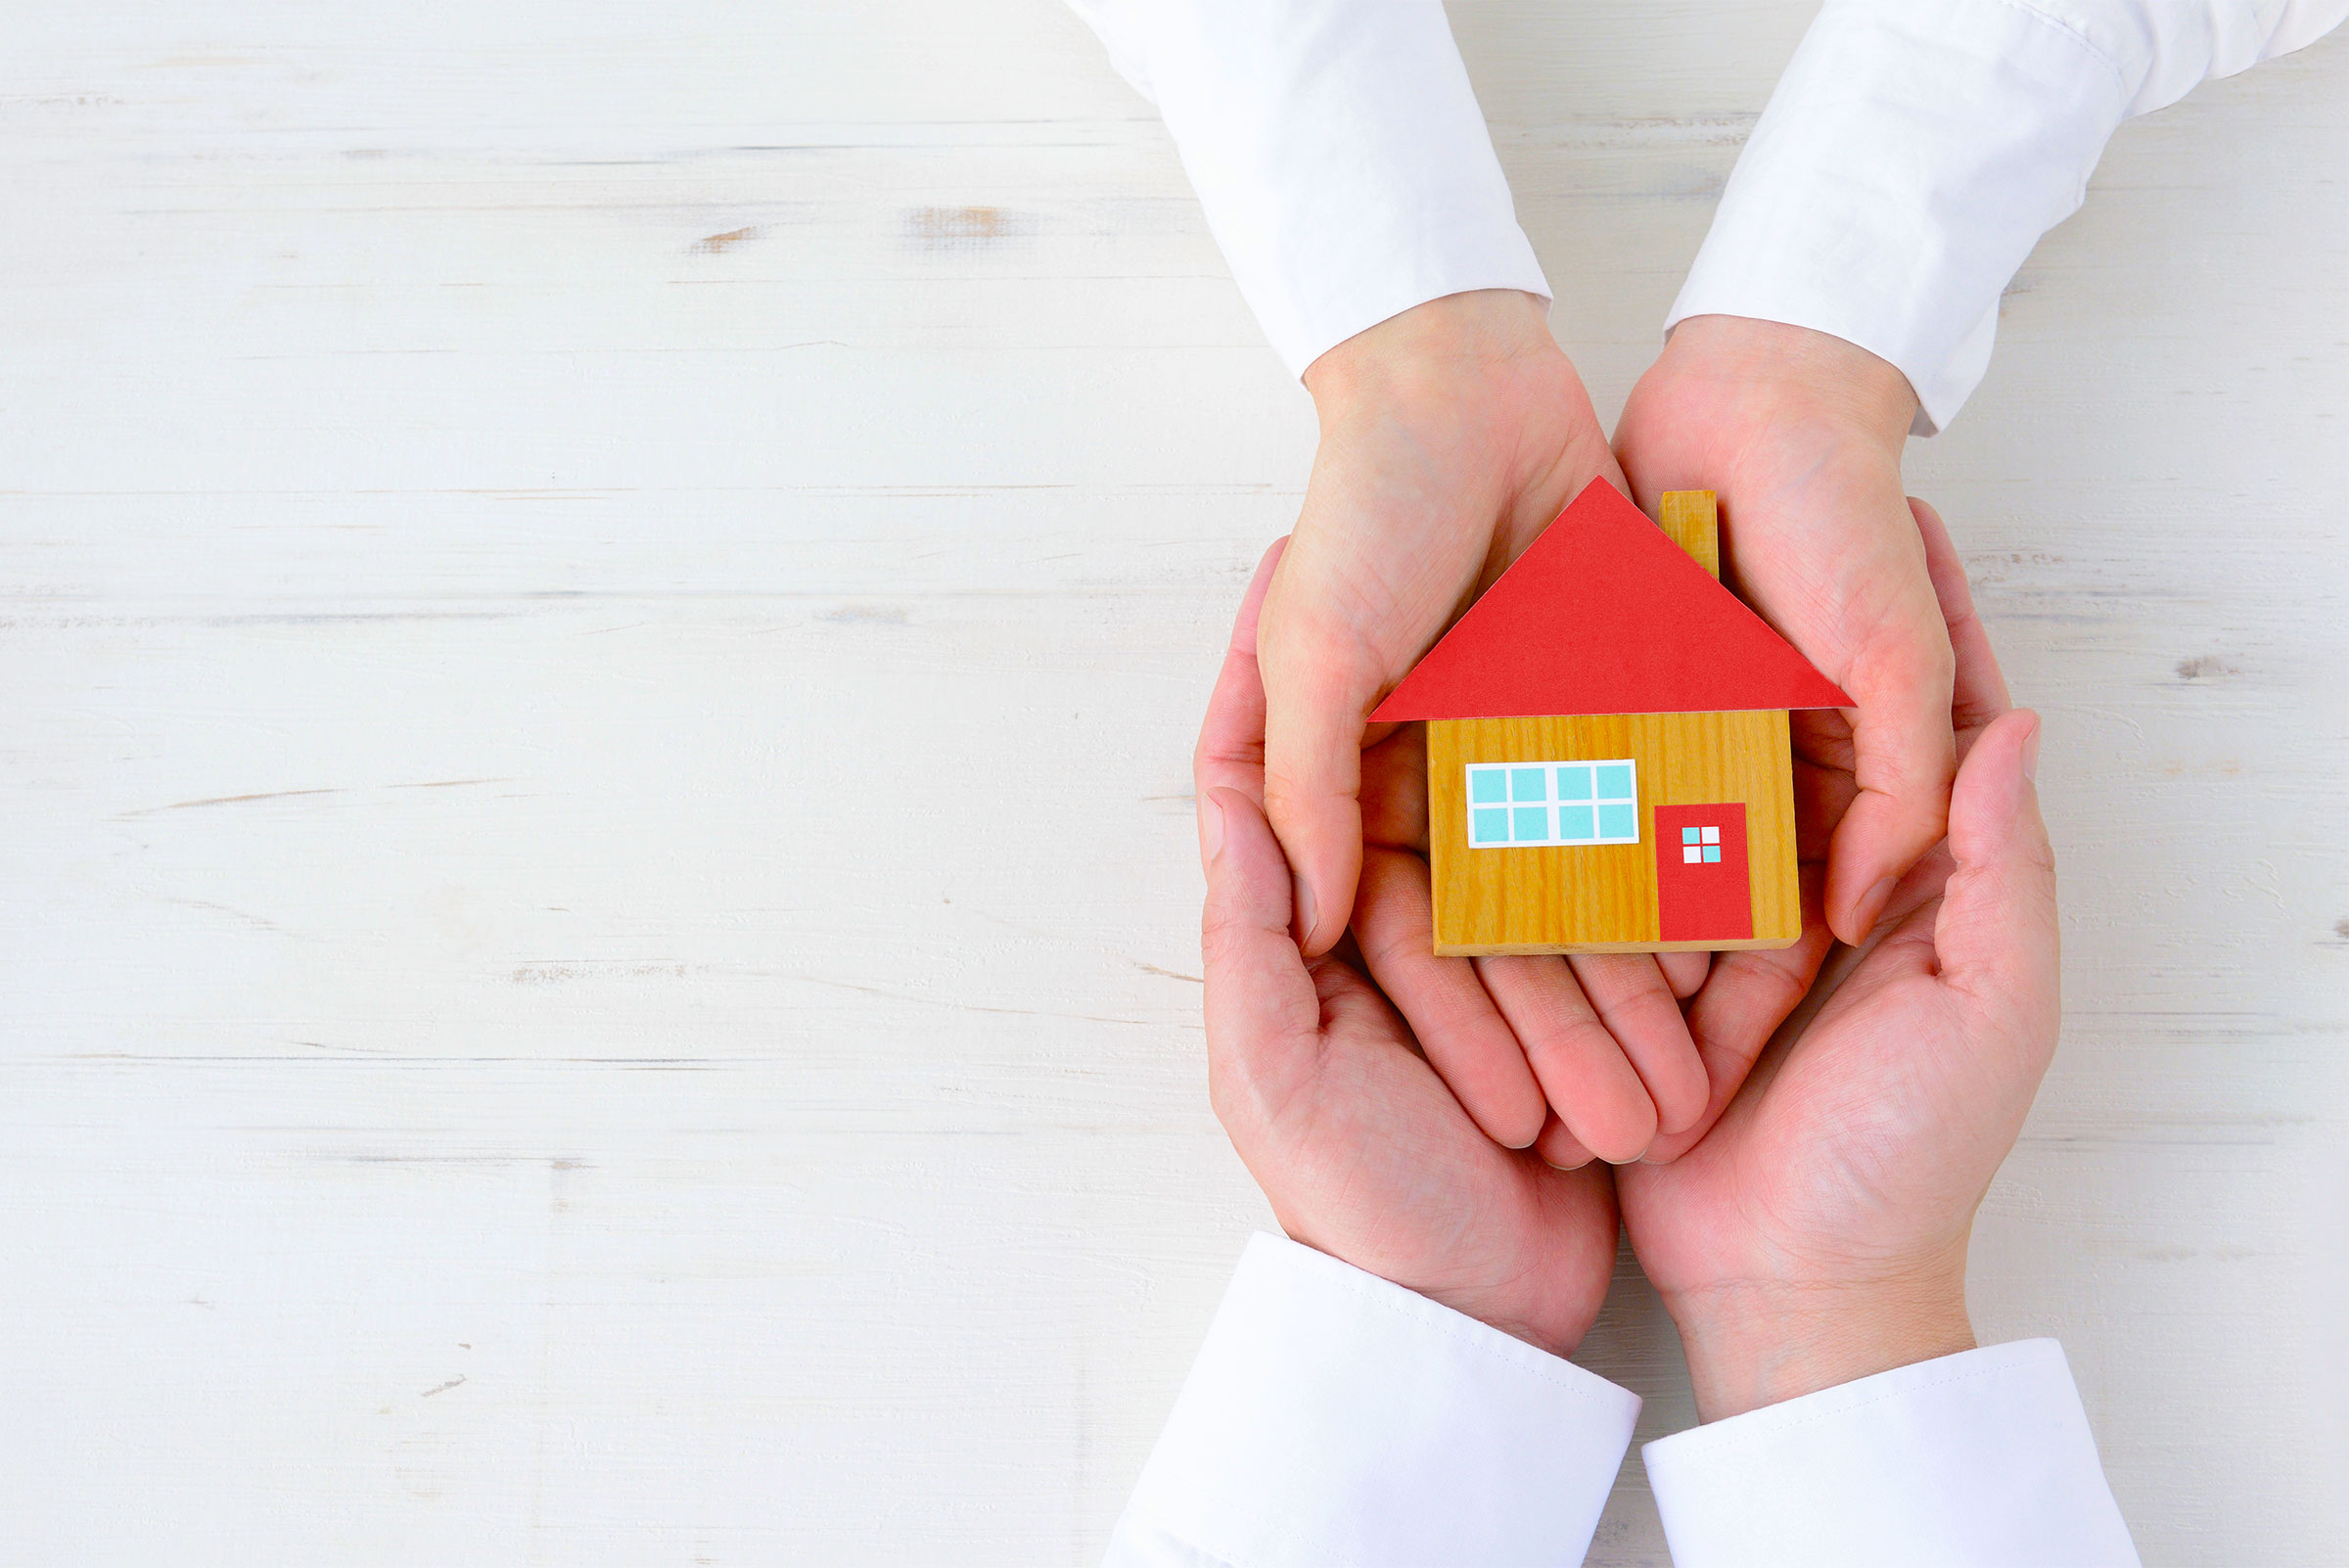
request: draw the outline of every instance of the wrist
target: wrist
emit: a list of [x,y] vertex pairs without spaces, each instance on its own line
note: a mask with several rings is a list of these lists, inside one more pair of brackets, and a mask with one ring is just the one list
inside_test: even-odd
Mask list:
[[1687,317],[1675,326],[1657,367],[1682,382],[1710,386],[1714,400],[1726,406],[1770,406],[1773,420],[1822,423],[1848,430],[1898,454],[1920,405],[1909,380],[1899,368],[1866,349],[1830,334],[1779,322],[1727,315]]
[[1700,1419],[1718,1420],[1888,1370],[1975,1348],[1976,1341],[1965,1311],[1961,1260],[1957,1268],[1856,1284],[1803,1285],[1732,1283],[1666,1301],[1682,1340]]
[[1565,358],[1547,328],[1547,301],[1517,290],[1482,290],[1429,300],[1355,335],[1324,352],[1308,367],[1303,379],[1325,428],[1359,405],[1455,396],[1461,384],[1504,380]]
[[1611,1274],[1587,1290],[1588,1304],[1578,1300],[1563,1303],[1516,1301],[1507,1293],[1424,1287],[1417,1292],[1451,1310],[1560,1359],[1570,1360],[1595,1321]]

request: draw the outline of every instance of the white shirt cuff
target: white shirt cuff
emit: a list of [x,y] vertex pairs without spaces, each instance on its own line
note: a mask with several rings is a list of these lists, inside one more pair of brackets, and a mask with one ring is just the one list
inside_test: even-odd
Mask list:
[[1727,185],[1711,230],[1666,325],[1702,313],[1783,321],[1839,336],[1888,360],[1907,376],[1919,399],[1918,434],[1942,429],[1980,383],[1990,359],[2002,291],[2043,234],[2077,208],[2104,145],[2126,115],[2134,89],[2111,57],[2037,9],[2004,0],[1828,0],[1784,73]]
[[1284,363],[1297,375],[1334,345],[1425,300],[1470,290],[1509,287],[1549,299],[1550,291],[1523,230],[1440,0],[1071,0],[1103,39],[1120,69],[1159,107],[1236,282]]
[[1497,1568],[1580,1562],[1627,1450],[1640,1402],[1636,1396],[1517,1339],[1313,1249],[1261,1233],[1253,1237],[1113,1540],[1111,1565],[1229,1563],[1237,1568],[1421,1568],[1440,1561]]
[[2139,1558],[2105,1481],[2087,1418],[2059,1344],[2042,1338],[1981,1349],[1896,1369],[1651,1442],[1641,1451],[1677,1568],[2136,1568]]

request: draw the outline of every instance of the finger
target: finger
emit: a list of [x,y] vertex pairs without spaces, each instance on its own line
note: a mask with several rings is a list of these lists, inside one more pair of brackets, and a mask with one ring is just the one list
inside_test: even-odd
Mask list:
[[1707,1077],[1678,1001],[1653,956],[1642,954],[1591,954],[1570,956],[1568,963],[1588,1001],[1640,1078],[1654,1108],[1658,1134],[1681,1130],[1696,1122],[1707,1102]]
[[1208,892],[1202,921],[1206,1029],[1212,1092],[1218,1113],[1238,1140],[1247,1129],[1268,1124],[1310,1077],[1318,1057],[1321,999],[1290,934],[1289,875],[1275,840],[1256,805],[1241,790],[1218,788],[1202,804],[1209,820]]
[[1985,628],[1977,613],[1963,566],[1946,527],[1935,508],[1917,497],[1908,498],[1923,543],[1928,572],[1948,630],[1955,661],[1952,717],[1960,756],[1975,734],[2013,705]]
[[2041,732],[2039,715],[2020,709],[1992,722],[1977,739],[1958,779],[1953,799],[1949,845],[1955,867],[1945,888],[1934,935],[1943,985],[1969,997],[1985,1013],[2034,1025],[2023,1033],[2036,1038],[2044,1019],[2045,1048],[2051,1051],[2058,992],[2059,938],[2053,858],[2039,807],[2034,777]]
[[1520,1043],[1550,1106],[1578,1140],[1599,1157],[1618,1164],[1637,1157],[1654,1139],[1657,1114],[1645,1086],[1614,1037],[1603,1026],[1563,959],[1549,956],[1497,956],[1473,960],[1481,980]]
[[1311,956],[1326,950],[1347,928],[1361,852],[1361,750],[1368,713],[1380,692],[1385,675],[1367,647],[1342,627],[1332,626],[1287,604],[1277,571],[1268,600],[1260,650],[1267,699],[1265,732],[1265,796],[1268,815],[1296,876],[1297,923],[1301,947]]
[[1470,960],[1435,956],[1426,867],[1415,855],[1373,848],[1365,851],[1352,929],[1371,977],[1409,1025],[1428,1061],[1485,1134],[1506,1148],[1529,1147],[1542,1128],[1547,1107],[1525,1054],[1480,982]]
[[1780,949],[1732,951],[1717,955],[1705,986],[1688,1007],[1686,1019],[1707,1078],[1707,1099],[1698,1119],[1679,1132],[1659,1137],[1643,1157],[1648,1164],[1670,1163],[1700,1142],[1739,1093],[1770,1039],[1808,992],[1833,941],[1819,910],[1820,874],[1816,866],[1805,866],[1804,933],[1794,945]]
[[1210,859],[1208,796],[1212,790],[1230,787],[1261,803],[1265,706],[1265,696],[1256,656],[1257,632],[1262,604],[1288,540],[1276,539],[1263,555],[1239,607],[1230,639],[1194,750],[1194,788],[1203,866]]
[[1712,964],[1713,954],[1706,951],[1680,951],[1657,954],[1657,961],[1675,996],[1683,1000],[1695,994],[1704,983]]
[[1547,1164],[1559,1170],[1574,1171],[1589,1165],[1595,1158],[1566,1128],[1553,1113],[1545,1121],[1534,1144],[1535,1153]]
[[1842,681],[1858,705],[1853,736],[1855,779],[1861,790],[1832,836],[1826,908],[1832,929],[1846,942],[1858,942],[1870,927],[1901,876],[1944,835],[1949,786],[1956,767],[1951,713],[1954,663],[1945,627],[1922,580],[1876,636],[1862,648]]

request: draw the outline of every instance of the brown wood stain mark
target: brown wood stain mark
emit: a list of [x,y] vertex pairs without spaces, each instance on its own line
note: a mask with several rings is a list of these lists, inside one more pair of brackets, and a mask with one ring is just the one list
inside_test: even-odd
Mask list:
[[903,236],[917,250],[944,252],[971,251],[1033,234],[1035,225],[1031,216],[989,206],[969,206],[957,208],[927,207],[908,209],[903,220]]
[[[1436,952],[1447,955],[1545,951],[1623,951],[1784,946],[1800,936],[1799,878],[1795,858],[1788,719],[1784,710],[1756,712],[1472,719],[1430,722],[1428,729],[1431,862]],[[1635,845],[1475,849],[1468,840],[1465,767],[1472,762],[1633,759],[1637,770],[1642,836]],[[1747,942],[1665,944],[1658,940],[1654,806],[1746,802],[1755,935]]]
[[227,805],[345,793],[342,788],[309,788],[197,799],[118,813],[118,817],[136,817],[167,811],[206,807]]
[[693,244],[688,250],[697,254],[721,254],[738,244],[758,237],[760,232],[758,226],[747,226],[735,230],[710,235]]

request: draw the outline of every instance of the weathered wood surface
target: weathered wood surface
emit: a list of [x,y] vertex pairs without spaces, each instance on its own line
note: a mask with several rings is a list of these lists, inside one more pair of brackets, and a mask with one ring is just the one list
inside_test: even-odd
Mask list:
[[[1209,1115],[1199,1050],[1187,741],[1241,583],[1301,494],[1313,426],[1231,290],[1162,130],[1052,3],[310,6],[256,0],[25,0],[0,62],[0,1504],[7,1564],[1082,1564],[1094,1559],[1261,1203]],[[2340,498],[2349,491],[2349,39],[2337,38],[2123,132],[2082,215],[2046,241],[2010,292],[2000,359],[1974,406],[1912,462],[1966,552],[2017,691],[2049,715],[2043,782],[2065,864],[2068,1042],[1980,1223],[1974,1297],[1985,1333],[2062,1335],[2149,1561],[2329,1564],[2344,1534],[2343,1203],[2349,1198],[2349,620]],[[1462,4],[1457,23],[1578,360],[1612,417],[1807,5]],[[1586,1359],[1649,1395],[1647,1434],[1688,1418],[1678,1355],[1651,1299],[1628,1277]],[[1635,1461],[1593,1560],[1663,1561]]]

